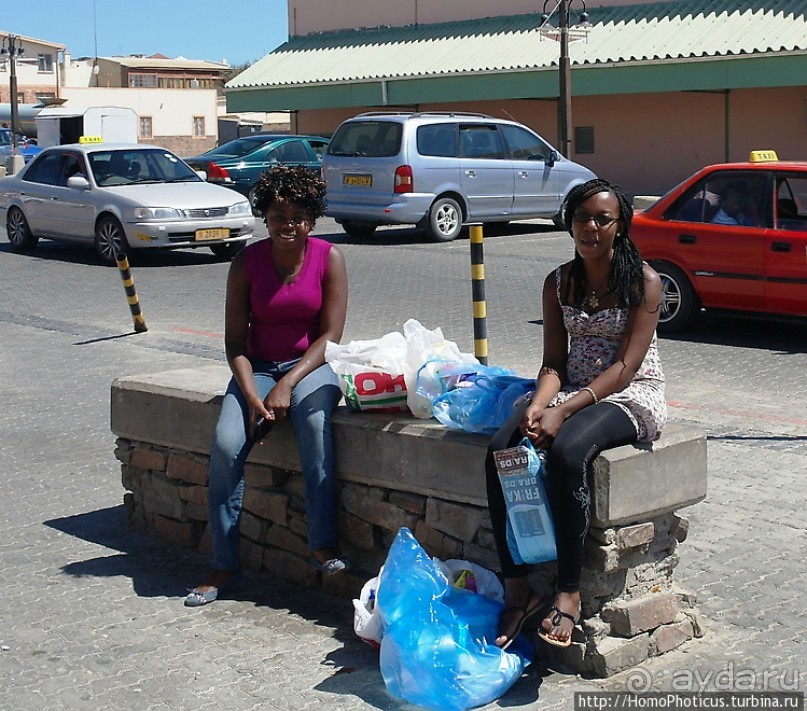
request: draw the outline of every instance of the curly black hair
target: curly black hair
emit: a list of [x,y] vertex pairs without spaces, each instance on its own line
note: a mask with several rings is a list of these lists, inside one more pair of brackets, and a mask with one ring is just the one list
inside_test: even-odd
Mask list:
[[[594,195],[603,192],[611,193],[618,200],[620,215],[620,222],[614,242],[614,255],[608,280],[608,288],[616,294],[618,306],[625,308],[637,304],[644,298],[645,290],[644,283],[643,262],[638,250],[629,235],[633,214],[633,206],[627,193],[618,185],[603,179],[592,179],[571,189],[563,206],[563,217],[566,228],[571,235],[574,213],[580,205]],[[571,303],[581,304],[585,297],[585,273],[581,256],[576,251],[570,273],[569,286],[573,286],[574,293]]]
[[324,214],[325,182],[318,174],[302,165],[291,166],[287,165],[277,165],[262,173],[254,192],[253,209],[256,215],[263,216],[273,203],[278,201],[293,202],[300,206],[311,220],[312,224]]

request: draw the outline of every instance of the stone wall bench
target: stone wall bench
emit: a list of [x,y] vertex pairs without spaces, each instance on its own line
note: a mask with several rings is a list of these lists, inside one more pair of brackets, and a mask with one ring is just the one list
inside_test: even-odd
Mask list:
[[[432,556],[470,560],[494,570],[499,569],[487,510],[483,464],[488,438],[449,430],[433,420],[425,421],[406,416],[360,413],[340,409],[333,418],[338,478],[338,520],[340,545],[358,568],[347,574],[323,578],[309,567],[302,480],[293,430],[287,422],[278,425],[265,443],[254,448],[247,463],[241,547],[243,567],[308,587],[321,586],[326,593],[354,598],[364,581],[376,574],[399,527],[407,526]],[[676,511],[706,497],[706,443],[705,434],[670,423],[658,443],[609,449],[596,460],[591,484],[592,516],[582,590],[584,620],[570,648],[558,651],[542,643],[538,648],[573,671],[602,678],[676,647],[701,632],[693,596],[674,583],[673,574],[689,525]],[[116,379],[111,386],[111,428],[117,438],[115,454],[122,464],[125,508],[130,525],[167,541],[210,554],[207,503],[208,448],[230,370],[218,364]],[[555,563],[538,566],[532,576],[532,585],[550,601]]]

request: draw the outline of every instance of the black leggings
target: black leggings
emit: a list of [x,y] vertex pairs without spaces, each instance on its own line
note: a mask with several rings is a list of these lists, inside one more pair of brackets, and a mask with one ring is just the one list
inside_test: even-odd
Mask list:
[[[589,526],[590,500],[587,475],[592,463],[602,450],[636,442],[637,434],[633,424],[622,408],[610,403],[604,402],[589,406],[577,412],[564,422],[547,454],[548,492],[555,525],[558,559],[558,573],[557,590],[562,593],[579,591],[585,540]],[[519,409],[491,439],[485,463],[489,512],[503,577],[507,578],[527,576],[528,566],[515,564],[509,551],[506,535],[506,507],[492,453],[497,450],[517,445],[524,438],[518,427],[526,405]]]

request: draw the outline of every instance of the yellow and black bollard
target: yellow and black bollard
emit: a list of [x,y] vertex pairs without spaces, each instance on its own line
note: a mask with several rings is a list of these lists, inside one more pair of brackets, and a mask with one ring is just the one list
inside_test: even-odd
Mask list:
[[134,323],[134,330],[139,333],[148,331],[148,329],[141,311],[137,294],[135,289],[133,277],[131,275],[127,255],[122,252],[117,252],[116,257],[117,265],[119,269],[132,316]]
[[474,354],[481,364],[488,365],[488,344],[486,324],[485,276],[484,271],[483,229],[481,224],[472,224],[470,228],[471,266],[473,309]]

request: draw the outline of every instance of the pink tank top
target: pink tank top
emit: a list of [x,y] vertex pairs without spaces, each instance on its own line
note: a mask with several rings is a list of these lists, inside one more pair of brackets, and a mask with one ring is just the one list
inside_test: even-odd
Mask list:
[[324,240],[309,237],[302,269],[292,284],[283,284],[275,271],[270,238],[248,245],[244,251],[245,270],[250,289],[251,314],[248,334],[247,351],[250,358],[280,362],[284,362],[301,357],[309,347],[320,335],[320,318],[323,300],[323,287],[328,265],[328,258],[332,245]]

